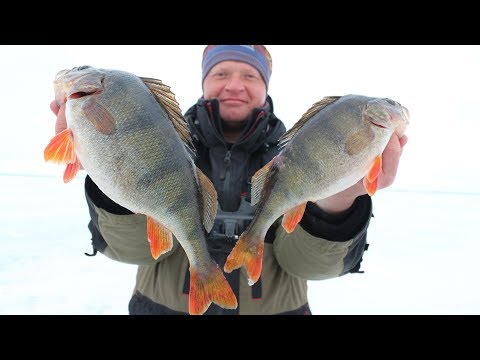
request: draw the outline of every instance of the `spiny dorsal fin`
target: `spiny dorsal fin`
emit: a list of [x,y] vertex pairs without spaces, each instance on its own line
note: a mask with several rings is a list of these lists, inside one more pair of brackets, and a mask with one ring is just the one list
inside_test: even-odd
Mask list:
[[160,80],[151,78],[141,77],[140,78],[151,91],[154,95],[156,99],[163,107],[167,113],[174,127],[189,150],[195,153],[195,149],[191,138],[187,123],[184,118],[178,103],[175,98],[175,96],[168,85],[163,84]]
[[342,96],[328,96],[317,102],[312,105],[303,115],[300,119],[295,125],[280,137],[278,144],[279,150],[283,149],[288,143],[303,126],[317,113],[328,105],[334,102]]

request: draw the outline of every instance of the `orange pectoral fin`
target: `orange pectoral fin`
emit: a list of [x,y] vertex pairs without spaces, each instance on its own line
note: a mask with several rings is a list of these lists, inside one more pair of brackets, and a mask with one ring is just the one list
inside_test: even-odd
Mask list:
[[282,225],[283,227],[287,233],[291,233],[295,228],[302,218],[304,214],[305,208],[307,203],[306,202],[294,207],[284,214],[282,221]]
[[154,259],[158,259],[160,255],[170,250],[173,246],[172,233],[162,225],[152,218],[147,216],[147,228],[148,240],[150,244],[151,253]]
[[67,164],[74,163],[76,159],[73,144],[73,138],[71,134],[69,129],[65,129],[50,140],[44,151],[44,159],[49,162],[52,162],[60,164]]

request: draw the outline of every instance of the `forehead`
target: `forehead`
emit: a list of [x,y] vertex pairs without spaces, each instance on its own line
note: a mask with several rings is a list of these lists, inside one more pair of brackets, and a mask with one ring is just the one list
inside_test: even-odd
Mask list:
[[238,61],[226,60],[227,61],[222,61],[212,67],[210,73],[220,70],[225,71],[240,71],[247,72],[245,71],[253,72],[259,75],[261,75],[260,74],[256,68],[249,64],[242,62]]

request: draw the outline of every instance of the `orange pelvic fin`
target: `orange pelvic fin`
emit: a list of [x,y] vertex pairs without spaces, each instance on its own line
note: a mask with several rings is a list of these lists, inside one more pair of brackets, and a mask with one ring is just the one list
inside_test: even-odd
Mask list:
[[220,268],[215,263],[215,265],[205,278],[194,269],[196,268],[190,267],[190,285],[189,308],[189,313],[192,315],[202,315],[208,308],[212,302],[225,309],[236,309],[238,305],[237,300],[234,293]]
[[67,164],[67,166],[64,172],[63,179],[64,183],[67,183],[71,181],[76,175],[79,170],[80,166],[80,163],[75,154],[75,159],[73,163]]
[[367,192],[370,196],[373,196],[377,189],[378,181],[378,175],[379,175],[382,168],[382,156],[378,155],[374,160],[367,174],[363,179],[363,183]]
[[367,179],[369,182],[373,182],[378,176],[379,175],[382,168],[382,156],[380,155],[378,155],[374,160],[367,174]]
[[51,162],[61,164],[68,164],[76,162],[76,156],[74,151],[73,142],[73,138],[69,129],[65,129],[50,140],[44,151],[44,158],[47,162]]
[[307,203],[306,202],[294,207],[284,214],[282,221],[282,225],[283,227],[287,233],[291,233],[295,228],[302,218],[304,214],[305,208]]
[[158,259],[160,255],[170,250],[173,246],[172,233],[162,225],[152,218],[147,215],[147,228],[148,240],[150,244],[151,253],[154,259]]
[[264,244],[263,239],[258,240],[250,239],[242,234],[228,257],[224,266],[224,271],[228,273],[244,265],[248,275],[249,281],[249,285],[252,285],[257,282],[260,276],[262,267],[262,260]]
[[373,196],[376,191],[377,187],[378,179],[377,177],[373,182],[369,182],[366,176],[365,178],[364,176],[363,183],[367,192],[370,196]]

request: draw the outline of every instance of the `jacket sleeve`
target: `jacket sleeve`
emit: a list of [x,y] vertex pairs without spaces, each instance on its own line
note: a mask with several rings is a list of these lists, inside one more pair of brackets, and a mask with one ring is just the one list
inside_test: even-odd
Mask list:
[[93,248],[110,258],[121,262],[140,265],[149,265],[154,263],[160,261],[174,252],[180,243],[173,237],[173,246],[170,251],[162,255],[156,260],[152,257],[147,236],[147,216],[140,214],[136,214],[114,202],[103,193],[92,180],[88,175],[85,181],[85,193],[91,219],[88,225],[88,227],[92,235],[92,242]]
[[277,220],[277,225],[273,246],[275,257],[281,267],[290,274],[308,280],[321,280],[341,276],[351,272],[359,272],[363,254],[367,247],[366,238],[367,230],[372,213],[372,202],[370,196],[364,195],[357,198],[351,208],[339,215],[331,215],[324,212],[313,203],[307,203],[305,213],[301,221],[292,233],[288,234],[279,223],[281,219]]

